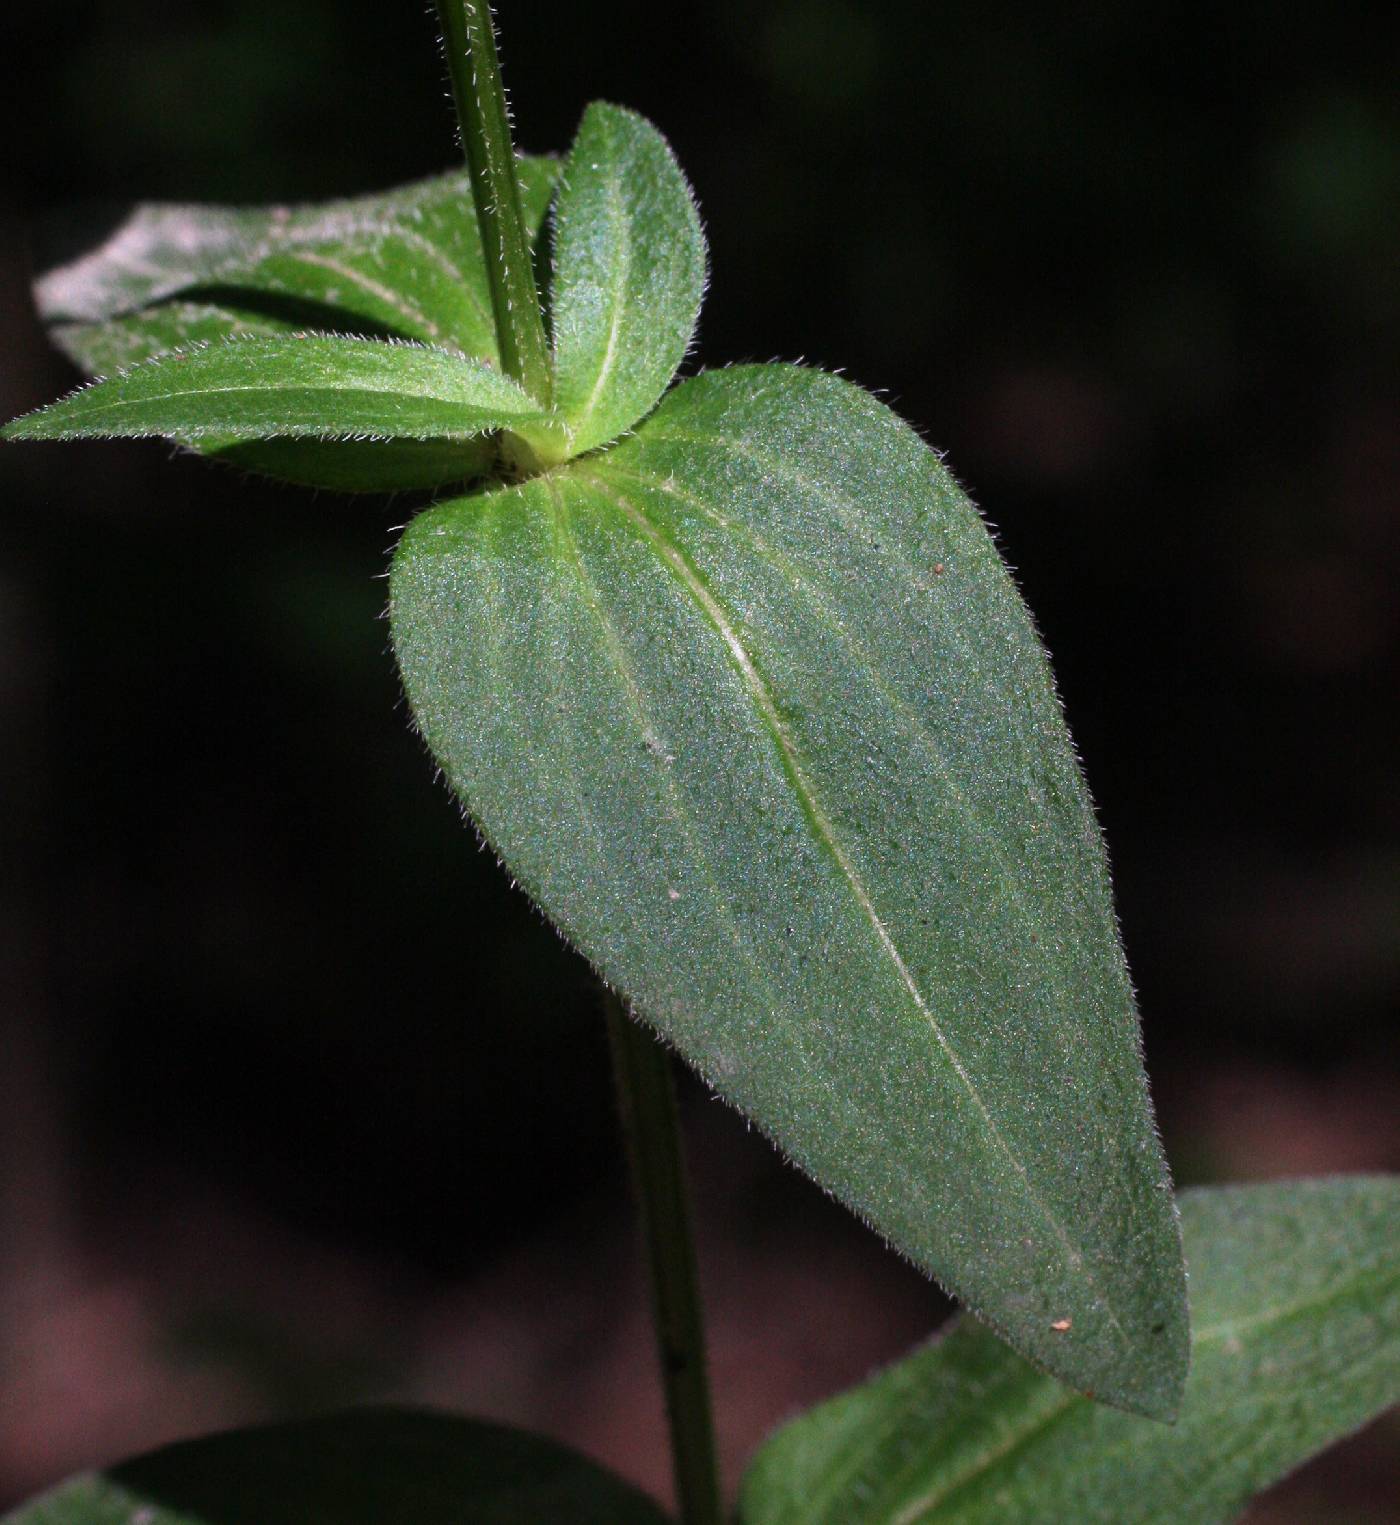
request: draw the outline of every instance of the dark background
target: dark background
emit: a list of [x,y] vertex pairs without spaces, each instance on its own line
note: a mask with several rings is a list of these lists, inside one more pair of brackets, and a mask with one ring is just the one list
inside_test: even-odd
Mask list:
[[[804,357],[886,390],[985,506],[1046,637],[1110,843],[1162,1126],[1181,1183],[1400,1167],[1395,1007],[1400,981],[1400,791],[1392,759],[1400,534],[1400,110],[1396,13],[1357,4],[1043,7],[894,0],[714,0],[684,8],[506,4],[504,54],[524,149],[563,149],[588,98],[631,103],[663,127],[698,190],[713,251],[702,360]],[[0,450],[0,1503],[75,1467],[192,1431],[376,1396],[414,1397],[540,1426],[664,1492],[666,1464],[599,1021],[588,976],[476,846],[406,725],[381,616],[394,506],[272,489],[145,444]],[[453,162],[450,110],[424,7],[359,0],[230,0],[193,6],[77,1],[11,10],[1,25],[0,414],[39,405],[78,379],[45,345],[26,292],[52,214],[136,199],[307,200],[387,186]],[[729,1474],[773,1421],[890,1359],[941,1318],[946,1304],[696,1087],[685,1089]],[[1256,1507],[1258,1521],[1396,1521],[1398,1428],[1378,1425]]]

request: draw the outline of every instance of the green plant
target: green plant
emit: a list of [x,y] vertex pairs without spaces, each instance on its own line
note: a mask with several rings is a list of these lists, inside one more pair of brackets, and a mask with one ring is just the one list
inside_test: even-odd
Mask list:
[[[340,488],[458,488],[414,519],[395,557],[391,594],[395,646],[418,723],[461,796],[509,867],[613,986],[791,1155],[1046,1371],[1121,1408],[1170,1418],[1181,1400],[1187,1344],[1180,1250],[1137,1053],[1136,1021],[1114,929],[1100,845],[1034,635],[975,513],[929,451],[885,408],[837,379],[781,366],[708,373],[665,392],[690,340],[704,274],[702,237],[682,177],[654,131],[617,107],[592,107],[561,175],[540,160],[513,167],[484,12],[441,7],[481,231],[457,176],[369,202],[287,216],[146,211],[111,245],[44,288],[58,339],[91,372],[136,367],[9,428],[11,438],[156,434],[275,477]],[[971,1325],[875,1384],[801,1421],[762,1452],[744,1492],[745,1519],[1130,1518],[1210,1519],[1394,1395],[1394,1188],[1372,1182],[1187,1199],[1185,1223],[1198,1322],[1198,1361],[1175,1432],[1109,1413],[1040,1378]],[[174,1452],[38,1508],[219,1517],[235,1465],[269,1478],[251,1517],[306,1519],[339,1481],[334,1517],[355,1518],[358,1472],[376,1447],[404,1462],[405,1519],[459,1514],[468,1483],[500,1519],[650,1517],[605,1480],[500,1431],[392,1415]],[[716,1516],[683,1218],[671,1156],[666,1069],[644,1033],[613,1014],[618,1069],[654,1235],[686,1515]],[[530,258],[551,195],[554,235],[547,343]],[[1151,1483],[1154,1465],[1192,1485],[1176,1502]],[[428,1503],[424,1454],[442,1457],[441,1502]]]

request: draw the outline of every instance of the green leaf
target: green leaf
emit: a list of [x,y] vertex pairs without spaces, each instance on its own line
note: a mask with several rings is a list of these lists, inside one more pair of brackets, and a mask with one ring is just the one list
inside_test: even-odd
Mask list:
[[1153,1426],[1078,1399],[1036,1372],[975,1324],[962,1319],[951,1333],[859,1387],[787,1425],[761,1448],[742,1486],[741,1525],[1036,1525],[1069,1520],[1078,1525],[1212,1525],[1235,1518],[1250,1496],[1400,1399],[1400,1179],[1358,1178],[1183,1193],[1180,1207],[1191,1279],[1194,1330],[1192,1370],[1176,1426]]
[[247,311],[241,312],[212,303],[173,299],[131,314],[126,314],[101,323],[57,324],[48,331],[57,348],[89,377],[108,376],[172,351],[225,339],[286,337],[306,330],[306,324],[294,325]]
[[[484,260],[466,175],[454,172],[375,196],[299,208],[248,209],[152,204],[136,207],[96,250],[43,276],[36,285],[36,300],[56,345],[89,375],[108,375],[170,351],[222,339],[288,336],[311,329],[416,340],[495,361],[497,350]],[[180,442],[237,467],[293,482],[343,491],[376,492],[460,482],[481,472],[491,454],[478,441],[250,442],[176,434]],[[556,161],[537,158],[518,161],[525,217],[532,235],[538,235],[558,171]]]
[[505,491],[442,502],[410,523],[390,575],[392,633],[412,710],[449,780],[516,878],[605,978],[797,1163],[1038,1362],[1083,1391],[1159,1416],[1175,1410],[1188,1353],[1183,1275],[1172,1201],[1146,1093],[1133,999],[1118,942],[1101,841],[1033,627],[975,510],[930,450],[889,410],[850,384],[817,372],[770,365],[706,374],[676,389],[631,440]]
[[[466,175],[458,171],[377,195],[298,208],[239,209],[163,204],[138,205],[96,250],[45,274],[35,285],[37,305],[61,349],[90,374],[105,374],[199,339],[251,334],[266,336],[312,329],[414,339],[490,360],[498,359],[485,265]],[[533,236],[541,224],[559,167],[552,160],[534,158],[519,161],[525,220]]]
[[180,442],[192,444],[207,456],[229,466],[291,484],[353,494],[383,493],[457,485],[492,474],[497,464],[497,447],[492,437],[458,441],[430,440],[335,440],[276,439],[217,443],[210,438]]
[[79,1476],[6,1516],[3,1525],[307,1525],[663,1525],[667,1517],[653,1502],[600,1467],[552,1441],[498,1425],[405,1409],[370,1409],[303,1422],[235,1432],[178,1444],[95,1474]]
[[596,102],[587,108],[563,172],[554,213],[554,265],[551,299],[555,378],[554,403],[573,429],[572,452],[577,455],[616,438],[648,412],[669,385],[692,340],[705,281],[705,242],[689,187],[666,142],[651,124],[630,110]]
[[309,335],[305,337],[230,341],[167,354],[82,389],[1,429],[0,438],[24,440],[168,436],[194,441],[206,436],[217,442],[280,438],[462,441],[492,430],[545,417],[517,385],[479,361],[416,345]]

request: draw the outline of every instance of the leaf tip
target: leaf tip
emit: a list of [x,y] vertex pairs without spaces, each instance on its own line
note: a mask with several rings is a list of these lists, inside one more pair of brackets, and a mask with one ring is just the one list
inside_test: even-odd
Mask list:
[[1153,1343],[1162,1342],[1163,1348],[1144,1359],[1138,1359],[1124,1373],[1119,1385],[1098,1390],[1086,1390],[1084,1396],[1137,1416],[1167,1425],[1174,1425],[1181,1410],[1190,1364],[1189,1334],[1174,1335],[1164,1322],[1151,1326]]
[[19,442],[46,438],[48,432],[44,423],[44,418],[49,408],[41,408],[20,416],[0,426],[0,440],[8,442]]

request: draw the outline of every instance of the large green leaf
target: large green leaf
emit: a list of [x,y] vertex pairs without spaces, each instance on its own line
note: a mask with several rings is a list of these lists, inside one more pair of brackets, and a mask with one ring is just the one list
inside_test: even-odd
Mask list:
[[359,439],[457,441],[472,439],[487,431],[544,418],[538,407],[516,384],[480,361],[414,344],[307,335],[303,337],[235,340],[167,354],[81,389],[62,400],[3,427],[0,437],[21,440],[170,436],[223,442],[272,438],[335,440]]
[[410,1410],[363,1410],[306,1422],[224,1434],[173,1446],[104,1471],[78,1477],[7,1515],[2,1525],[663,1525],[667,1517],[652,1501],[601,1468],[552,1441],[493,1424]]
[[1187,1359],[1186,1307],[1176,1220],[1140,1065],[1135,1008],[1117,937],[1102,847],[1037,637],[977,513],[932,452],[886,408],[853,386],[818,372],[769,365],[709,373],[676,389],[631,440],[510,489],[443,502],[410,523],[390,577],[393,638],[414,714],[449,779],[513,874],[613,986],[798,1163],[1037,1362],[1108,1401],[1161,1416],[1175,1409]]
[[1361,1178],[1184,1193],[1181,1202],[1194,1321],[1193,1365],[1176,1426],[1154,1426],[1085,1402],[1038,1374],[978,1326],[964,1319],[944,1338],[782,1429],[760,1451],[743,1483],[741,1525],[1040,1525],[1048,1520],[1088,1525],[1212,1525],[1235,1518],[1250,1496],[1400,1398],[1400,1179]]
[[705,242],[689,187],[666,142],[651,124],[630,110],[596,102],[586,110],[562,175],[554,216],[554,265],[551,308],[555,370],[555,403],[573,430],[572,450],[575,455],[616,438],[651,409],[670,382],[692,339],[705,282]]
[[[420,340],[492,360],[497,358],[485,264],[466,174],[457,171],[376,195],[312,206],[239,209],[195,205],[147,204],[135,207],[94,251],[48,272],[35,284],[36,305],[61,348],[88,374],[108,373],[193,341],[242,334],[269,335],[311,329]],[[532,235],[540,227],[557,172],[554,161],[536,158],[519,161],[524,214]]]

